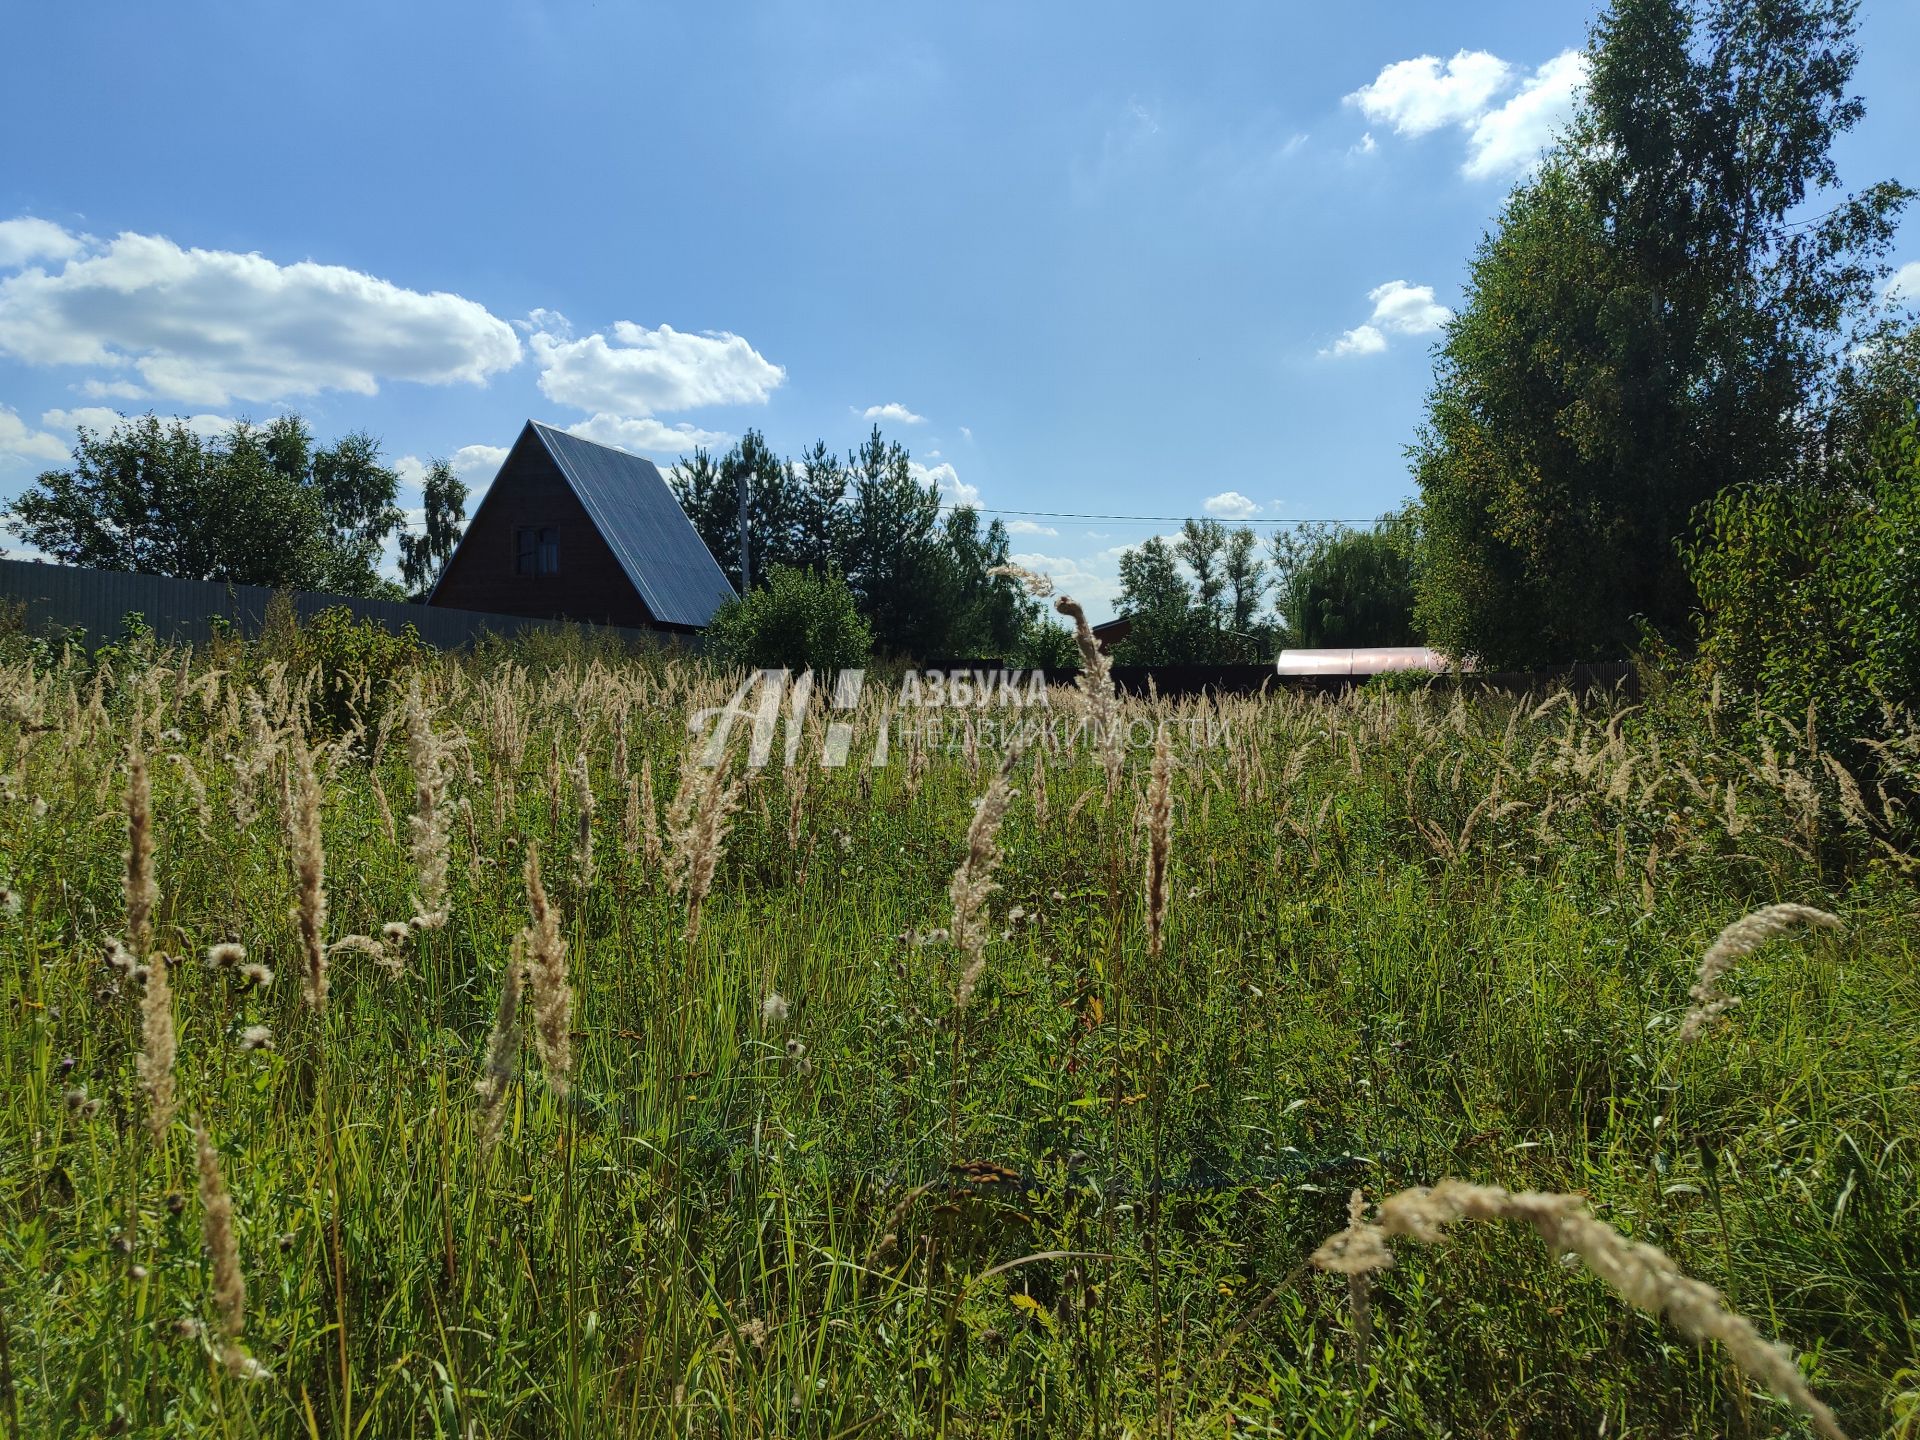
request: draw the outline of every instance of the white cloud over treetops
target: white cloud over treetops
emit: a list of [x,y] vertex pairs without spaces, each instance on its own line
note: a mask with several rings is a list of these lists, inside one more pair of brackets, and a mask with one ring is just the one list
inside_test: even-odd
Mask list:
[[1511,82],[1512,66],[1488,52],[1462,50],[1445,62],[1428,54],[1386,65],[1373,81],[1345,97],[1346,103],[1357,106],[1370,122],[1388,124],[1398,133],[1415,137],[1451,124],[1466,124],[1478,118]]
[[69,446],[57,436],[31,427],[10,407],[0,403],[0,460],[66,461],[69,454]]
[[631,417],[602,412],[566,427],[569,433],[634,453],[679,456],[698,448],[724,448],[732,443],[733,437],[727,433],[705,429],[683,423],[670,425],[650,416]]
[[1912,261],[1897,268],[1888,282],[1885,292],[1887,299],[1898,304],[1920,305],[1920,261]]
[[685,333],[663,324],[655,330],[622,320],[611,327],[612,339],[598,332],[573,340],[551,331],[535,331],[528,342],[540,371],[539,388],[548,398],[582,410],[620,417],[640,417],[707,406],[765,402],[787,377],[784,368],[767,360],[742,337],[726,332]]
[[913,412],[907,407],[896,402],[890,402],[883,405],[868,406],[862,413],[862,418],[871,421],[887,420],[905,424],[924,424],[925,417]]
[[1430,54],[1386,65],[1372,81],[1344,98],[1371,122],[1390,126],[1399,135],[1415,137],[1452,125],[1466,133],[1467,154],[1460,171],[1470,179],[1498,179],[1524,173],[1537,165],[1543,150],[1574,113],[1587,81],[1589,62],[1585,52],[1569,48],[1529,73],[1485,51],[1461,51],[1445,62]]
[[[509,453],[509,447],[481,444],[470,444],[459,448],[446,458],[450,468],[469,489],[466,510],[470,517]],[[431,462],[409,453],[393,461],[393,467],[406,490],[417,494],[423,487]]]
[[1368,321],[1347,331],[1331,346],[1321,352],[1324,357],[1345,358],[1381,353],[1388,349],[1388,334],[1423,335],[1437,332],[1452,318],[1452,310],[1436,301],[1432,287],[1396,279],[1383,283],[1367,293],[1373,309]]
[[1572,117],[1588,80],[1589,60],[1584,52],[1568,50],[1544,63],[1510,100],[1475,119],[1468,136],[1468,156],[1461,169],[1470,179],[1496,179],[1531,171],[1555,136]]
[[0,352],[32,365],[87,367],[108,372],[84,386],[89,394],[130,399],[161,397],[193,404],[223,405],[235,400],[269,402],[328,390],[371,395],[384,380],[479,383],[518,362],[522,350],[512,327],[476,302],[448,292],[421,293],[346,267],[304,261],[283,265],[257,254],[182,247],[164,237],[126,232],[103,244],[39,222],[12,221],[10,249],[60,261],[55,267],[33,266],[0,279]]
[[[109,433],[130,415],[102,405],[66,409],[51,409],[43,412],[40,423],[53,429],[72,433],[82,426],[101,434]],[[205,439],[225,433],[236,422],[231,418],[210,413],[182,416],[164,416],[162,421],[169,424],[177,420],[191,432]]]
[[1245,520],[1257,514],[1261,507],[1248,497],[1236,491],[1230,490],[1204,499],[1202,508],[1208,515],[1224,519]]

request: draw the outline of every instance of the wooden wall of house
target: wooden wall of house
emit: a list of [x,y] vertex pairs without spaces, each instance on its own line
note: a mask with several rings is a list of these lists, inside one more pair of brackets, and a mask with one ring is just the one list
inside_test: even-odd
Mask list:
[[[619,562],[545,448],[529,436],[517,444],[484,498],[431,600],[436,605],[518,616],[661,629],[650,615]],[[522,527],[558,529],[558,574],[551,576],[521,576],[516,571],[516,532]]]

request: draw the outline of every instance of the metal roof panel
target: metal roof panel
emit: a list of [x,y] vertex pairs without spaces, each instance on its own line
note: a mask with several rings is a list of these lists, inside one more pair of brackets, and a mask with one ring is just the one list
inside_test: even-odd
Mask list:
[[656,466],[650,461],[532,420],[532,427],[581,501],[655,620],[663,624],[706,627],[720,604],[734,596],[734,590]]

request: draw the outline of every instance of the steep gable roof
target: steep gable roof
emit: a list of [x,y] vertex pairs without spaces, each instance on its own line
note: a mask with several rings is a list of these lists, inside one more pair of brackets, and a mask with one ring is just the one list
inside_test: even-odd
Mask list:
[[653,462],[530,420],[495,481],[506,479],[529,436],[545,450],[607,544],[656,623],[701,628],[709,624],[717,607],[736,593]]

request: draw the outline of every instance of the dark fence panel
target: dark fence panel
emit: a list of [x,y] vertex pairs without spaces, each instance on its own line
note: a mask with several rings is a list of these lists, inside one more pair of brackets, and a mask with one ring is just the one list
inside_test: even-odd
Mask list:
[[[0,560],[0,602],[24,603],[26,624],[32,633],[47,635],[83,628],[92,643],[118,638],[126,615],[136,611],[164,642],[204,645],[213,639],[213,620],[221,617],[249,636],[259,633],[275,592],[270,588],[88,569],[24,561]],[[328,608],[341,607],[396,634],[411,624],[425,643],[441,649],[459,648],[487,633],[505,637],[528,631],[560,631],[566,627],[556,622],[314,592],[286,591],[296,614],[305,620]],[[653,635],[650,631],[598,626],[628,639]]]

